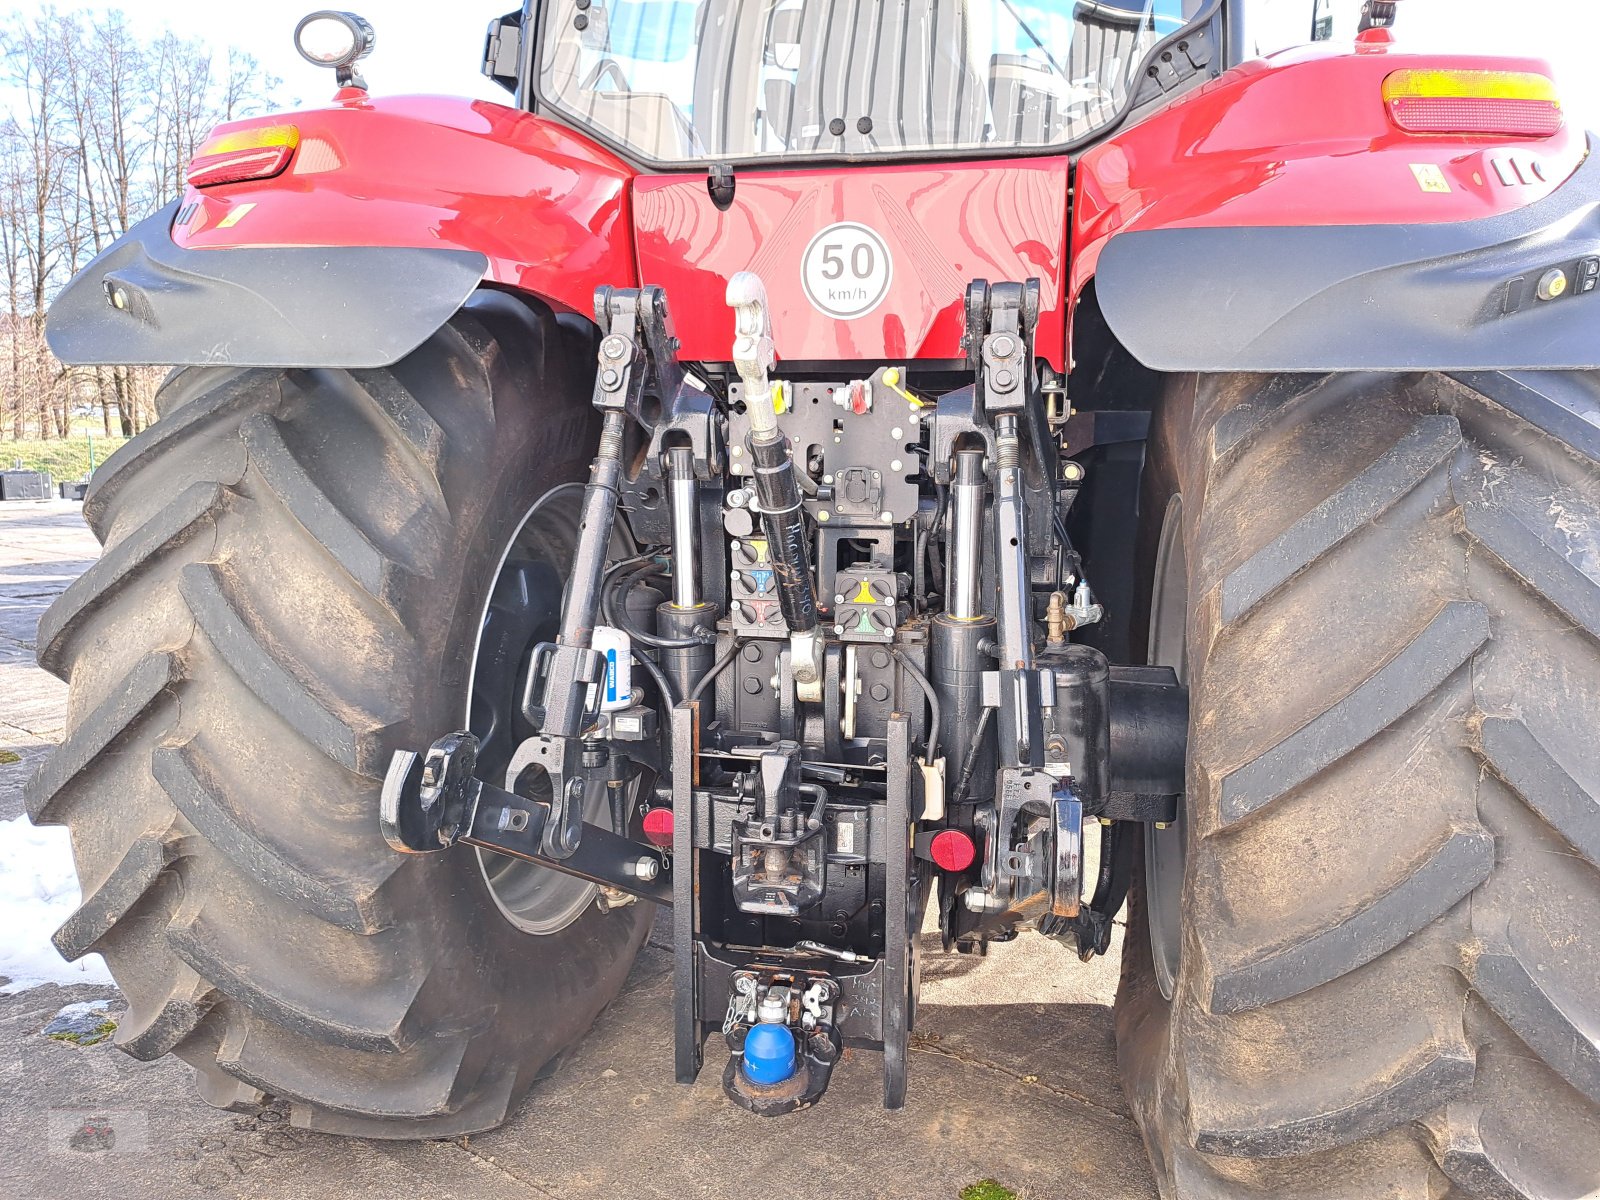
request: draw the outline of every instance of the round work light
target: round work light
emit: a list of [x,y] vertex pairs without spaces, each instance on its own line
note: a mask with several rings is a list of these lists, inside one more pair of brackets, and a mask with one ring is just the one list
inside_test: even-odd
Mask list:
[[375,32],[368,22],[352,12],[337,10],[320,10],[307,15],[296,25],[295,45],[302,57],[315,65],[335,68],[340,86],[365,86],[354,73],[354,64],[371,52],[375,43]]

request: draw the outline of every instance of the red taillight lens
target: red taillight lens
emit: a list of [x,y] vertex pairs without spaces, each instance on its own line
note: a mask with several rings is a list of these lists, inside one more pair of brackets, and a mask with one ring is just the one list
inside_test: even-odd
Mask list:
[[965,870],[975,859],[975,847],[971,838],[962,830],[948,829],[935,834],[928,850],[935,863],[944,870],[953,872]]
[[214,136],[204,143],[189,166],[186,177],[191,186],[200,188],[241,181],[271,178],[286,169],[293,157],[300,140],[299,129],[293,125],[271,125]]
[[644,836],[650,843],[659,847],[670,847],[673,841],[674,829],[674,815],[672,809],[664,807],[650,809],[644,814],[642,822]]
[[1564,113],[1552,79],[1536,73],[1507,71],[1410,69],[1393,72],[1384,80],[1383,95],[1393,123],[1401,129],[1417,133],[1502,135],[1546,137],[1559,132],[1564,122]]

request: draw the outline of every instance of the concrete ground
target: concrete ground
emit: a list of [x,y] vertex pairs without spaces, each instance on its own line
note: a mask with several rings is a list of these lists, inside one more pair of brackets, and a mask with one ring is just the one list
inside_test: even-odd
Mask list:
[[[7,1200],[62,1200],[67,1197],[274,1200],[589,1198],[653,1200],[669,1197],[907,1197],[953,1200],[973,1182],[991,1178],[1029,1200],[1147,1200],[1154,1192],[1145,1157],[1117,1081],[1110,1006],[1119,962],[1115,952],[1090,966],[1036,934],[994,949],[987,959],[944,958],[931,939],[905,1109],[893,1114],[882,1110],[878,1056],[850,1053],[817,1109],[764,1122],[727,1103],[719,1086],[724,1053],[713,1040],[701,1079],[690,1088],[672,1083],[670,926],[660,921],[623,991],[582,1044],[500,1130],[466,1139],[420,1143],[348,1140],[293,1130],[281,1105],[243,1116],[211,1109],[197,1098],[181,1062],[140,1063],[105,1044],[86,1049],[45,1039],[40,1030],[66,1002],[105,998],[115,1019],[123,1004],[113,988],[43,986],[0,998],[0,1193]],[[65,688],[32,664],[38,615],[98,553],[74,503],[0,503],[0,746],[21,758],[0,768],[0,820],[22,812],[21,782],[63,731]]]

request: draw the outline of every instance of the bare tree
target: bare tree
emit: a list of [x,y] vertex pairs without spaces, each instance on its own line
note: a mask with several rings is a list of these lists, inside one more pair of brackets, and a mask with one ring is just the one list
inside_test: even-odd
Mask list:
[[12,338],[26,337],[24,356],[32,402],[32,421],[44,437],[61,430],[55,403],[56,381],[42,360],[44,315],[61,256],[68,240],[61,219],[63,192],[72,190],[76,164],[66,133],[65,104],[66,57],[60,15],[51,7],[30,22],[16,22],[0,39],[4,54],[3,80],[14,96],[11,121],[18,133],[24,175],[17,188],[17,207],[12,217],[21,261],[21,283],[26,312],[13,312]]
[[4,330],[8,345],[9,372],[4,393],[5,410],[9,413],[13,438],[22,439],[26,428],[26,340],[21,319],[25,263],[21,243],[21,234],[25,221],[27,186],[25,180],[23,138],[14,121],[7,119],[0,127],[0,251],[4,254],[7,294],[7,303]]
[[204,44],[167,33],[149,41],[140,40],[121,12],[78,14],[48,8],[32,17],[0,19],[0,239],[4,268],[4,307],[0,321],[7,352],[0,362],[0,429],[14,437],[67,435],[76,409],[86,401],[100,405],[104,430],[130,435],[152,420],[156,371],[124,368],[68,371],[49,354],[43,338],[44,313],[59,286],[135,222],[183,194],[187,166],[214,125],[267,108],[281,83],[263,73],[252,55],[230,48],[224,60]]

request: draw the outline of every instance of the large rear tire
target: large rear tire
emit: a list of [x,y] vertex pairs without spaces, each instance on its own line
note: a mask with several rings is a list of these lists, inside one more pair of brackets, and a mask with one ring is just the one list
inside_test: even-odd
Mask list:
[[1600,380],[1573,375],[1213,377],[1175,381],[1154,430],[1144,504],[1154,657],[1186,668],[1193,698],[1186,830],[1153,834],[1150,876],[1133,893],[1116,1022],[1124,1080],[1165,1197],[1577,1199],[1600,1189],[1600,660]]
[[[393,750],[424,745],[467,722],[469,684],[492,587],[531,507],[551,486],[582,479],[596,431],[588,400],[589,347],[544,310],[483,292],[422,347],[386,371],[183,369],[161,390],[161,420],[104,464],[84,508],[105,552],[40,622],[39,662],[70,683],[67,738],[29,786],[32,818],[70,826],[85,900],[56,938],[67,956],[101,951],[130,1004],[116,1041],[140,1059],[172,1052],[194,1065],[202,1095],[225,1107],[285,1096],[298,1125],[375,1137],[439,1137],[484,1130],[503,1120],[541,1069],[580,1037],[619,989],[648,927],[650,905],[600,912],[594,904],[544,937],[524,933],[502,911],[472,850],[408,857],[390,850],[378,833],[378,787]],[[571,542],[552,534],[541,544],[558,561]]]

